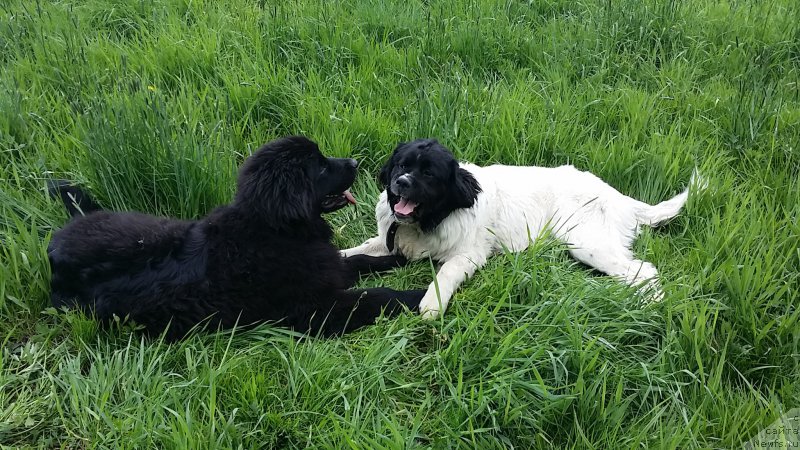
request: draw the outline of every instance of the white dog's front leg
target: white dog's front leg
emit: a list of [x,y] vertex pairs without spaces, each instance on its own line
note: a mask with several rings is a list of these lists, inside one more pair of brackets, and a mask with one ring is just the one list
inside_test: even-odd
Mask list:
[[341,253],[344,257],[348,257],[356,255],[381,256],[386,256],[391,254],[383,241],[382,241],[379,236],[367,240],[361,245],[341,251]]
[[[423,318],[430,319],[434,319],[446,310],[449,302],[458,287],[466,280],[474,274],[476,270],[485,264],[486,257],[473,255],[459,255],[444,262],[436,276],[436,280],[430,284],[426,293],[420,303],[419,309]],[[437,284],[438,286],[438,296],[437,293]]]

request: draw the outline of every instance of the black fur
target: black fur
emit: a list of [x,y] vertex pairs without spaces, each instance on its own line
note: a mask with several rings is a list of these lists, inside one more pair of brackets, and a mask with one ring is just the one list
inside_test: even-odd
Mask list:
[[[408,143],[400,143],[380,171],[379,180],[387,191],[389,205],[393,212],[401,196],[418,204],[411,216],[402,220],[418,223],[421,229],[426,232],[431,231],[456,209],[472,207],[482,189],[476,179],[467,171],[461,168],[452,153],[435,139],[419,139]],[[408,181],[401,186],[398,182],[398,177],[408,173]]]
[[51,194],[62,198],[73,219],[52,237],[48,250],[52,273],[52,304],[57,307],[79,307],[105,322],[114,317],[129,317],[152,333],[166,332],[167,339],[181,338],[194,326],[207,320],[210,326],[224,328],[268,321],[313,335],[334,336],[374,322],[382,310],[387,316],[396,315],[406,307],[416,309],[425,290],[399,291],[383,288],[348,290],[363,272],[389,269],[405,263],[401,256],[343,258],[330,241],[332,232],[320,214],[343,207],[347,202],[341,194],[355,180],[357,163],[349,159],[324,158],[314,142],[302,137],[289,137],[268,143],[246,161],[240,170],[236,197],[232,204],[220,207],[199,221],[184,221],[131,212],[121,213],[100,210],[82,190],[63,182],[52,184]]
[[48,182],[48,190],[51,196],[60,198],[64,204],[68,212],[71,217],[80,216],[102,209],[94,201],[79,188],[64,180],[54,180]]

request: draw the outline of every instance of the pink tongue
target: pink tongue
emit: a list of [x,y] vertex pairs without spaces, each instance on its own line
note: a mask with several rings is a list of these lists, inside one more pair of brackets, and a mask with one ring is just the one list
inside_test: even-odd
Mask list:
[[348,202],[354,205],[356,204],[356,200],[355,198],[349,190],[345,190],[343,193],[343,194]]
[[401,197],[397,204],[395,204],[394,208],[394,212],[404,215],[408,215],[412,213],[417,205],[417,204],[413,202]]

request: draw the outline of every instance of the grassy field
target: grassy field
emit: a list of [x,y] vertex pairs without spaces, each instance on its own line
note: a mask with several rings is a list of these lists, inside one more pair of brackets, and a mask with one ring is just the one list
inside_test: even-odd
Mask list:
[[[321,1],[211,0],[3,0],[0,9],[0,442],[9,448],[599,448],[736,448],[800,401],[800,6],[796,0],[491,0]],[[354,190],[360,205],[329,216],[339,246],[355,245],[373,234],[377,168],[399,140],[436,136],[461,158],[480,164],[574,165],[594,172],[627,195],[654,203],[683,190],[695,165],[710,179],[709,190],[691,198],[683,214],[662,229],[645,231],[635,251],[659,267],[667,293],[664,303],[642,307],[629,290],[569,259],[558,243],[542,240],[522,254],[497,256],[458,292],[443,319],[429,323],[409,314],[337,340],[297,342],[287,331],[264,326],[252,331],[201,335],[173,345],[145,339],[127,325],[106,332],[86,318],[49,309],[47,239],[67,218],[60,205],[48,199],[43,188],[50,177],[71,178],[84,184],[108,207],[195,218],[232,198],[236,166],[264,141],[296,132],[312,137],[328,155],[358,157],[363,170]],[[362,280],[365,286],[425,287],[433,275],[431,264],[419,263],[389,275]]]

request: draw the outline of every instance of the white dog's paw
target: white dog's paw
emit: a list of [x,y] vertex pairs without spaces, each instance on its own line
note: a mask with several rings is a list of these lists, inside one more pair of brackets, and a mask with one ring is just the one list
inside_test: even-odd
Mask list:
[[440,314],[440,312],[436,306],[432,309],[426,308],[421,306],[420,309],[420,314],[423,319],[428,320],[434,320],[438,318]]
[[440,302],[435,290],[428,290],[420,302],[419,309],[421,317],[428,320],[432,320],[438,318],[440,314]]

